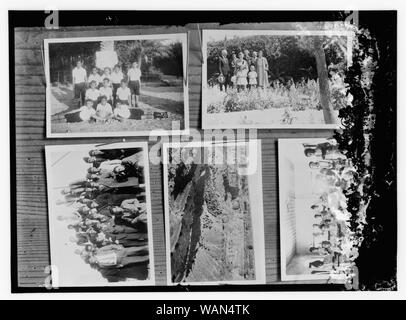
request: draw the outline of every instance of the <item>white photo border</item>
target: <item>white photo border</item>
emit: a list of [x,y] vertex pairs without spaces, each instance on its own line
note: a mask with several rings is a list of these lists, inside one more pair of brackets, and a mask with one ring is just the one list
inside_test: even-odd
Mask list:
[[[347,36],[347,66],[350,66],[352,62],[353,43],[354,33],[350,31],[340,30],[259,30],[253,29],[249,30],[231,29],[203,29],[202,34],[202,109],[201,113],[202,117],[202,129],[233,129],[237,128],[246,129],[339,129],[340,124],[303,124],[297,125],[255,124],[242,124],[214,125],[210,124],[210,117],[218,117],[219,114],[210,115],[207,113],[206,94],[208,86],[207,83],[207,47],[208,37],[210,34],[218,32],[235,34],[237,32],[243,36],[256,35],[283,36]],[[232,113],[228,113],[222,116],[226,116]]]
[[[179,33],[134,35],[117,36],[95,37],[83,37],[61,38],[56,38],[44,39],[44,63],[46,83],[46,138],[73,138],[96,137],[120,137],[162,135],[189,135],[189,95],[188,72],[188,32]],[[51,94],[50,71],[49,48],[49,44],[56,43],[69,43],[92,42],[106,41],[143,40],[162,40],[177,38],[182,44],[183,79],[183,96],[184,110],[183,114],[184,118],[184,128],[177,130],[162,130],[158,134],[156,130],[143,131],[103,132],[89,132],[67,133],[52,133],[51,112]]]
[[[173,142],[164,142],[162,145],[162,152],[164,188],[164,213],[165,233],[166,265],[167,285],[171,286],[182,285],[243,285],[266,284],[266,270],[265,247],[264,221],[262,183],[262,155],[261,140],[257,139],[253,139],[248,141],[241,141],[220,142],[216,143],[211,141]],[[255,280],[210,281],[191,282],[173,283],[171,277],[171,252],[170,229],[168,186],[168,149],[173,148],[183,148],[187,147],[196,148],[218,147],[220,145],[227,146],[241,146],[248,145],[250,151],[254,149],[256,151],[257,169],[256,175],[262,191],[253,193],[257,198],[255,201],[260,204],[256,213],[250,212],[253,232],[254,255],[255,265]],[[254,155],[249,155],[250,160]],[[256,219],[253,219],[255,215]]]
[[[147,215],[149,262],[149,279],[145,280],[138,280],[134,279],[126,281],[114,282],[105,285],[101,285],[96,283],[91,285],[87,283],[82,285],[78,283],[76,287],[87,287],[91,286],[96,287],[113,287],[124,286],[128,287],[147,286],[156,286],[155,272],[154,247],[153,241],[152,209],[150,185],[150,178],[148,148],[148,142],[118,142],[120,143],[103,144],[103,149],[115,149],[119,148],[123,149],[134,148],[142,148],[144,168]],[[55,201],[51,198],[52,192],[51,173],[51,154],[60,151],[65,151],[70,149],[81,150],[79,149],[88,150],[100,147],[100,144],[77,144],[73,145],[45,145],[46,170],[48,209],[49,239],[50,257],[51,265],[53,264],[52,257],[54,256],[53,251],[53,243],[56,235],[52,231],[53,222],[56,218],[54,214],[55,212]],[[59,279],[55,279],[53,273],[51,273],[52,283],[55,283],[62,287],[59,282]]]
[[285,180],[282,179],[285,168],[285,163],[283,159],[286,150],[291,148],[290,144],[295,143],[305,143],[310,141],[313,143],[324,143],[329,138],[325,138],[299,138],[287,139],[289,138],[278,139],[278,177],[279,199],[279,231],[280,236],[279,240],[280,244],[280,260],[281,280],[282,282],[289,281],[298,281],[302,283],[307,280],[320,281],[327,283],[344,283],[345,279],[340,280],[338,276],[333,280],[330,275],[323,274],[307,275],[288,275],[286,272],[286,253],[284,243],[287,228],[284,223],[285,220],[281,218],[287,214],[285,205],[286,201],[286,191]]

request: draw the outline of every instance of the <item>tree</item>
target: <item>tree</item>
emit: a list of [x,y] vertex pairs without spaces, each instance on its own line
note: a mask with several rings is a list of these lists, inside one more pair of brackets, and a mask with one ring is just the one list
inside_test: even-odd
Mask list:
[[100,50],[100,42],[94,41],[95,42],[63,43],[53,43],[49,44],[50,72],[51,82],[57,81],[60,82],[71,81],[71,71],[75,66],[77,61],[81,60],[88,71],[95,65],[95,52]]
[[325,52],[324,53],[323,43],[320,37],[316,37],[313,43],[314,47],[314,54],[316,61],[317,70],[319,87],[320,93],[320,103],[322,107],[324,119],[326,124],[332,124],[336,123],[336,121],[332,104],[330,102],[330,93],[328,73]]
[[[145,61],[153,61],[157,57],[163,56],[167,56],[170,50],[170,46],[162,43],[162,41],[158,40],[126,40],[122,41],[117,41],[115,44],[115,49],[117,52],[119,61],[125,65],[137,61],[140,68],[143,69]],[[144,58],[147,57],[147,59]]]
[[315,59],[320,93],[320,102],[323,112],[324,119],[326,124],[335,124],[337,121],[334,113],[334,109],[331,103],[330,98],[329,73],[328,72],[326,54],[326,49],[332,46],[333,44],[341,50],[333,50],[336,52],[334,63],[338,60],[336,56],[340,56],[343,57],[343,50],[345,50],[344,39],[346,38],[338,37],[316,36],[298,36],[300,46],[313,54]]
[[152,62],[153,66],[161,71],[165,74],[172,75],[179,77],[183,75],[183,58],[182,45],[179,41],[174,43],[170,44],[168,49],[165,55],[155,56]]

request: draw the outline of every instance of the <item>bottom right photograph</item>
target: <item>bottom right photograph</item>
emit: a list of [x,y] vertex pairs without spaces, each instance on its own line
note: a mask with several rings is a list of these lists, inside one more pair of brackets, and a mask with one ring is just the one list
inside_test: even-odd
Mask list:
[[349,160],[340,152],[334,139],[279,139],[278,144],[279,164],[279,182],[281,275],[282,281],[307,280],[345,281],[354,266],[354,260],[358,257],[357,241],[350,227],[350,214],[347,210],[346,194],[350,191],[351,184],[357,173]]

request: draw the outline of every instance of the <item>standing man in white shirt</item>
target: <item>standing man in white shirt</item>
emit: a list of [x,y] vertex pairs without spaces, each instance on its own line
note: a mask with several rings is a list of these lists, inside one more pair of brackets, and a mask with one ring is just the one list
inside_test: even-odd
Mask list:
[[132,65],[132,69],[131,67],[128,71],[129,87],[134,97],[134,103],[135,101],[134,107],[139,105],[138,104],[140,93],[141,75],[141,71],[139,67],[137,62],[133,62]]
[[82,66],[82,61],[78,60],[76,66],[72,71],[72,80],[74,87],[74,99],[79,99],[79,107],[83,106],[85,101],[86,84],[87,80],[87,75],[86,71]]

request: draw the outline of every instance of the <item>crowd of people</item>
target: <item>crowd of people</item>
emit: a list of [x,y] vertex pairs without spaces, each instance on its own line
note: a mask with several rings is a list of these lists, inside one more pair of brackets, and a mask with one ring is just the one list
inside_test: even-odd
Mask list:
[[62,191],[66,201],[74,204],[75,209],[68,228],[75,230],[75,237],[70,240],[81,247],[75,251],[82,257],[84,261],[96,269],[110,282],[121,281],[128,279],[144,280],[148,278],[149,260],[146,195],[145,190],[145,180],[142,149],[137,148],[129,149],[115,149],[91,150],[84,161],[90,165],[83,180],[72,182],[67,188]]
[[250,52],[249,50],[240,51],[239,53],[232,52],[229,59],[227,50],[223,49],[219,58],[219,63],[218,67],[219,75],[217,79],[221,91],[225,90],[226,92],[228,87],[236,88],[239,93],[247,89],[262,88],[267,88],[269,85],[268,75],[269,69],[268,61],[264,56],[262,50]]
[[127,71],[125,73],[119,64],[115,65],[113,69],[107,67],[101,72],[97,67],[93,67],[89,75],[83,66],[81,61],[77,61],[76,67],[72,71],[72,80],[74,88],[74,98],[78,108],[65,114],[66,122],[79,122],[83,121],[96,122],[105,122],[114,119],[121,121],[128,118],[140,119],[143,113],[141,109],[137,108],[139,103],[141,80],[141,71],[137,61],[126,67]]
[[322,192],[317,200],[311,207],[310,213],[313,221],[313,243],[309,250],[310,253],[319,257],[315,260],[311,261],[308,266],[312,274],[329,273],[333,271],[339,272],[340,267],[350,266],[358,256],[358,250],[354,242],[355,238],[349,227],[349,221],[351,216],[347,209],[347,204],[345,192],[348,192],[356,173],[350,162],[340,153],[337,146],[332,139],[329,141],[312,145],[304,144],[304,154],[308,157],[314,157],[318,160],[309,162],[309,168],[317,173],[315,178]]

